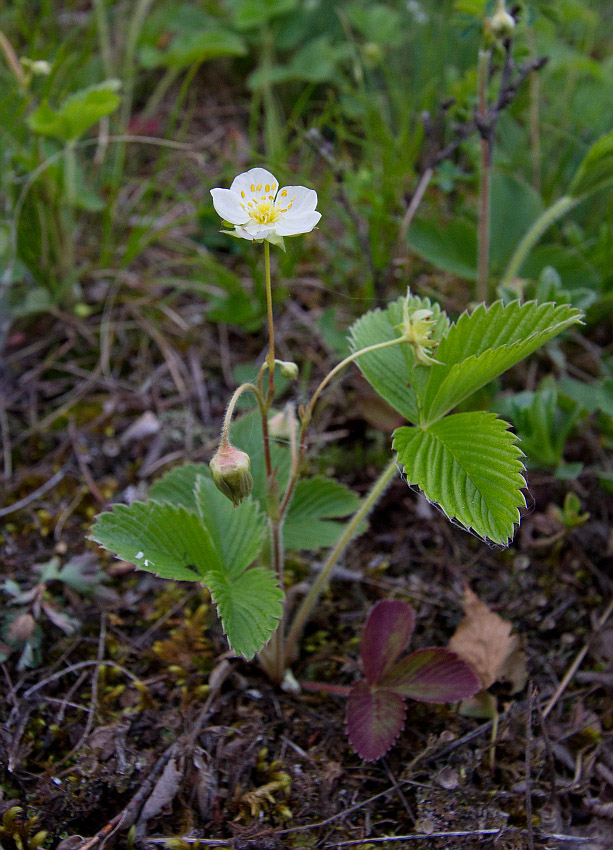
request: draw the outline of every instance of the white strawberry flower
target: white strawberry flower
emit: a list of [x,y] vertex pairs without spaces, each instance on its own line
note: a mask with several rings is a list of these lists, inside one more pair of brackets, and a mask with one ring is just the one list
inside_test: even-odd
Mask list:
[[282,245],[282,237],[308,233],[315,227],[322,215],[315,208],[318,200],[316,192],[303,186],[288,186],[280,188],[277,179],[268,171],[259,166],[239,175],[233,180],[230,189],[214,188],[211,192],[215,209],[222,219],[235,227],[228,233],[250,241],[263,240]]

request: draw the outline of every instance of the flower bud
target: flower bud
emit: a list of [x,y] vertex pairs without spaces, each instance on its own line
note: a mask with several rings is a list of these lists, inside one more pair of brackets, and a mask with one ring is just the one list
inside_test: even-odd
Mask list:
[[488,27],[489,31],[494,38],[499,39],[508,38],[512,33],[515,28],[515,20],[506,10],[503,2],[499,2],[495,11],[488,23]]
[[228,444],[219,448],[209,464],[215,484],[220,491],[232,501],[235,507],[253,491],[253,480],[250,470],[250,458],[246,453]]
[[291,361],[286,361],[276,360],[277,365],[279,365],[282,376],[291,380],[296,380],[299,373],[299,369],[297,364]]

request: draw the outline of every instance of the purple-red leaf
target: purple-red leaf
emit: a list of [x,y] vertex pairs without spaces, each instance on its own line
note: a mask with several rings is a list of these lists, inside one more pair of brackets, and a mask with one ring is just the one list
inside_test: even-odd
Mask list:
[[406,647],[414,629],[415,616],[412,607],[407,603],[397,600],[380,600],[371,609],[364,628],[361,644],[361,654],[364,673],[368,683],[373,684],[379,683],[391,669],[401,653]]
[[455,653],[445,648],[430,647],[412,653],[398,662],[378,684],[401,696],[424,702],[433,703],[455,702],[472,696],[480,690],[481,686],[480,680],[470,665]]
[[351,688],[346,709],[346,728],[350,743],[361,758],[367,761],[378,759],[387,752],[403,728],[406,710],[403,698],[395,693],[371,688],[365,680],[360,680]]

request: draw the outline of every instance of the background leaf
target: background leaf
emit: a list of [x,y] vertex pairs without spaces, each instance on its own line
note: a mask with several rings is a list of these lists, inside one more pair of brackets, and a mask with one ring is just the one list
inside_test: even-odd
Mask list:
[[592,146],[586,155],[573,179],[569,188],[569,195],[578,199],[584,198],[611,185],[613,181],[613,131],[597,140]]
[[459,218],[455,218],[446,226],[441,226],[437,221],[417,220],[412,223],[408,236],[409,245],[419,256],[441,269],[469,280],[477,280],[477,236],[474,224]]
[[[357,511],[360,501],[358,496],[342,484],[321,476],[298,481],[287,515],[283,530],[285,547],[290,550],[315,549],[334,545],[343,530],[344,525],[331,519],[345,517]],[[360,534],[366,529],[363,523],[356,533]]]
[[519,522],[519,507],[526,505],[521,490],[525,485],[520,449],[516,445],[516,438],[508,429],[508,423],[496,418],[496,414],[480,411],[451,415],[425,428],[403,426],[395,431],[393,445],[409,482],[418,486],[430,501],[437,502],[448,517],[456,520],[482,537],[506,545],[513,535],[515,524]]
[[117,92],[122,84],[116,79],[109,79],[102,83],[80,90],[67,97],[56,110],[45,104],[40,104],[27,120],[29,126],[33,131],[56,138],[64,142],[74,142],[103,117],[115,111],[121,102]]

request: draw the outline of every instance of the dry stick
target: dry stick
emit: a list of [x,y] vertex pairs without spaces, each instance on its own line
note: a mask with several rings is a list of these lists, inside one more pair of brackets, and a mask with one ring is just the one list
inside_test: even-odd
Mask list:
[[106,612],[102,612],[96,662],[96,666],[92,674],[91,695],[90,706],[84,730],[78,742],[67,755],[63,758],[59,764],[64,764],[72,758],[82,747],[90,734],[93,724],[98,701],[98,682],[100,666],[103,662],[106,639]]
[[22,509],[26,507],[48,491],[52,489],[65,477],[65,473],[64,469],[60,469],[47,481],[37,489],[20,500],[6,507],[0,509],[0,518]]
[[579,652],[543,711],[542,716],[545,720],[564,692],[583,661],[593,641],[599,633],[602,628],[613,611],[613,597],[609,603],[605,611],[598,621],[595,629],[590,638]]
[[[428,834],[412,834],[396,836],[372,837],[341,842],[327,845],[327,850],[334,848],[359,845],[403,841],[418,841],[423,840],[430,841],[437,838],[447,838],[481,836],[501,836],[507,833],[518,834],[525,834],[524,830],[504,828],[487,829],[447,832],[435,832]],[[588,837],[555,834],[541,834],[542,838],[553,839],[563,842],[574,842],[581,843],[594,841]]]
[[2,442],[3,462],[3,479],[8,483],[12,476],[12,453],[10,437],[10,431],[7,413],[6,412],[6,403],[4,393],[0,393],[0,434]]
[[545,743],[546,760],[549,771],[550,793],[551,805],[556,817],[556,825],[562,824],[562,819],[561,808],[556,785],[556,774],[554,758],[550,738],[544,720],[540,702],[537,698],[535,701],[542,736]]
[[68,425],[68,429],[75,457],[82,475],[90,492],[100,505],[104,505],[107,501],[100,491],[94,480],[85,460],[79,449],[77,441],[78,437],[74,420],[71,418]]
[[528,704],[526,712],[525,753],[525,778],[526,788],[525,792],[526,810],[526,817],[528,833],[528,844],[529,850],[534,850],[534,827],[532,821],[532,795],[531,774],[532,742],[532,720],[534,700],[536,691],[532,683],[529,683]]
[[405,243],[407,234],[410,226],[435,170],[431,167],[427,167],[423,173],[420,179],[403,218],[399,231],[397,247],[397,259],[405,257],[408,249]]

